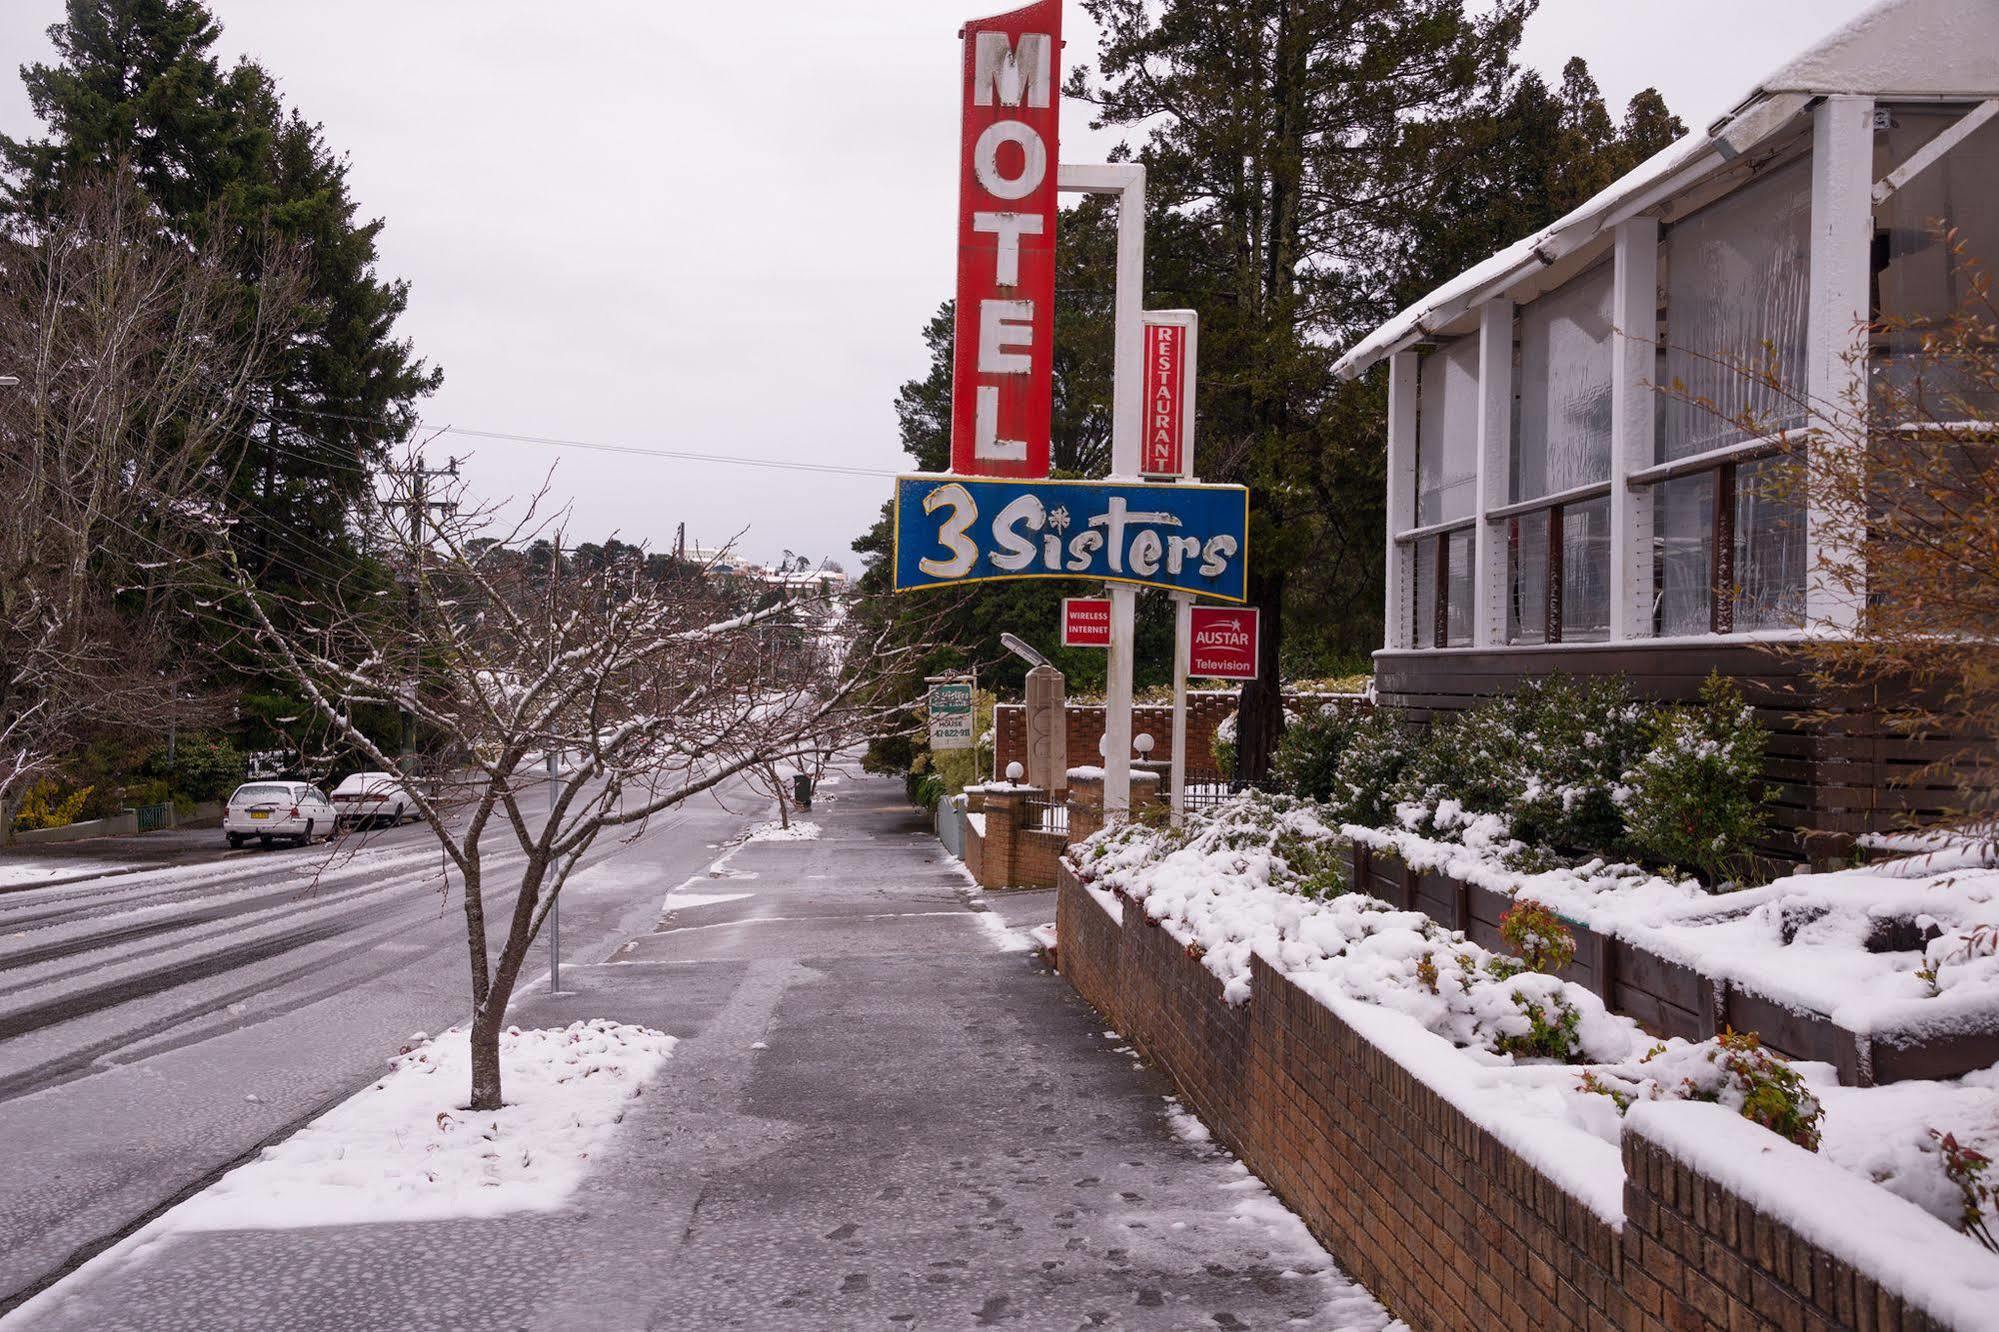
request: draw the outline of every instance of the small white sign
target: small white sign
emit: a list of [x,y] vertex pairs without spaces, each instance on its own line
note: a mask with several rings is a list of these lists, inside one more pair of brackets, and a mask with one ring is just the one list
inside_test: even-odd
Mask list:
[[975,737],[975,719],[973,685],[968,682],[934,682],[929,686],[928,703],[930,748],[934,751],[973,749]]

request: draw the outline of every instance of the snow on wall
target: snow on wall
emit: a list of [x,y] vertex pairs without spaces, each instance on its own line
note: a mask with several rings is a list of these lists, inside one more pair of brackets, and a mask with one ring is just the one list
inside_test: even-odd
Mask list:
[[1752,1207],[1951,1326],[1961,1328],[1999,1328],[1999,1260],[1968,1237],[1941,1226],[1923,1210],[1720,1107],[1698,1103],[1661,1101],[1635,1105],[1625,1119],[1626,1130],[1660,1147],[1689,1168],[1712,1179]]

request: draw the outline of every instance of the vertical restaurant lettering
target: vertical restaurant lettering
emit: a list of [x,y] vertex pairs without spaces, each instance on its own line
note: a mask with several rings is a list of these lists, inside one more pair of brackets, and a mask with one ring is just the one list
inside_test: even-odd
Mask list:
[[1057,199],[1061,0],[1040,0],[1010,13],[967,23],[962,31],[964,72],[951,468],[959,474],[1038,478],[1049,474],[1055,242]]
[[1141,447],[1141,472],[1148,476],[1179,476],[1184,472],[1182,432],[1185,384],[1185,345],[1188,329],[1182,324],[1148,321],[1144,324],[1145,424]]

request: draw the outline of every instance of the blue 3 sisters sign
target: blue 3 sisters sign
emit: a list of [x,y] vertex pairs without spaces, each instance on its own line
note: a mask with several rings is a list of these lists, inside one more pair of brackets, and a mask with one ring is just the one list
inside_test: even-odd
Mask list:
[[894,588],[901,591],[985,580],[1035,578],[1097,580],[1184,591],[1238,603],[1246,599],[1248,491],[1241,486],[998,479],[930,474],[899,477],[896,482]]

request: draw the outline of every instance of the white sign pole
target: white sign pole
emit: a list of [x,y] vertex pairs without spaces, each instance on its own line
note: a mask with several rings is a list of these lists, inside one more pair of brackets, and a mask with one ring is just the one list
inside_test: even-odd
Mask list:
[[1179,826],[1184,819],[1186,754],[1186,699],[1190,657],[1190,623],[1194,597],[1191,593],[1177,592],[1172,594],[1176,619],[1174,661],[1173,706],[1171,724],[1170,813],[1172,826]]
[[[1144,166],[1134,163],[1060,165],[1057,186],[1063,192],[1113,194],[1119,196],[1114,325],[1114,375],[1111,480],[1140,480],[1144,393],[1143,384]],[[1108,589],[1112,607],[1112,635],[1107,662],[1104,805],[1107,822],[1129,813],[1132,745],[1131,710],[1136,588],[1115,583]]]

